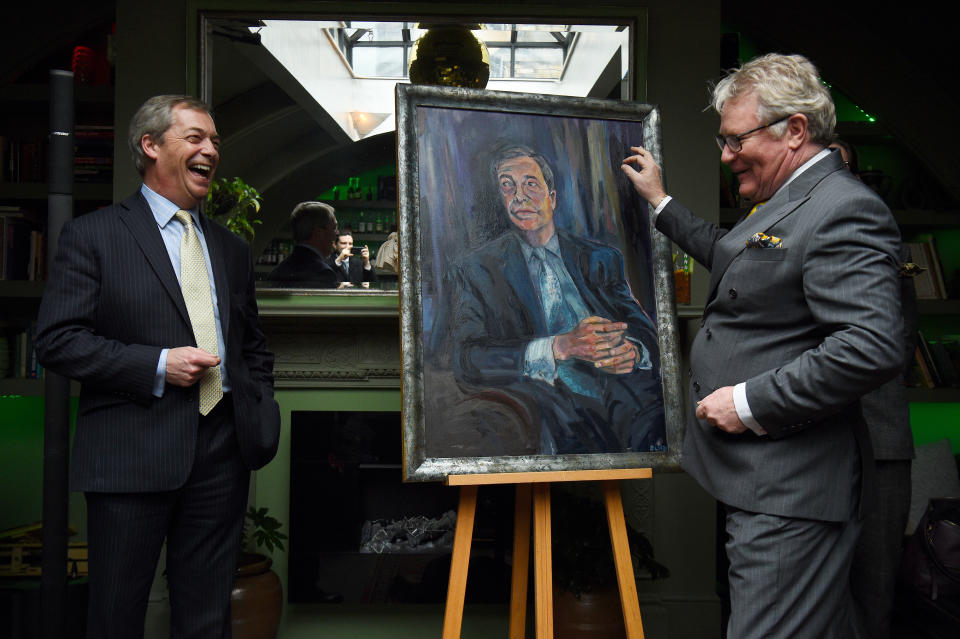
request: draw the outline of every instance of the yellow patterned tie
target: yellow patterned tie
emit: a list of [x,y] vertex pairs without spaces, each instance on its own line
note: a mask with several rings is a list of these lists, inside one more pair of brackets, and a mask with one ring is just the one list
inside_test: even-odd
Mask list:
[[758,209],[767,203],[767,199],[763,201],[759,202],[753,206],[747,215],[744,219],[748,218],[754,214]]
[[[215,355],[219,355],[216,327],[212,303],[210,281],[201,243],[194,227],[194,220],[189,212],[181,210],[176,213],[176,217],[185,227],[181,242],[181,287],[195,337],[197,347]],[[208,369],[199,382],[199,413],[206,416],[220,400],[223,394],[220,366],[215,366]]]

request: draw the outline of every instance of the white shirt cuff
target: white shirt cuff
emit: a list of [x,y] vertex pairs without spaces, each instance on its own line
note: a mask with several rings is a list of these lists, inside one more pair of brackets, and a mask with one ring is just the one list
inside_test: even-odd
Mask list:
[[666,195],[661,201],[655,209],[653,213],[655,217],[659,215],[661,211],[662,211],[672,198],[672,196]]
[[167,357],[170,349],[164,347],[161,352],[158,362],[152,394],[158,398],[163,397],[165,385],[165,377]]
[[734,386],[733,396],[736,411],[742,423],[758,435],[765,435],[766,431],[757,421],[753,416],[746,397],[745,387],[745,383],[740,383]]
[[553,345],[554,337],[544,337],[532,340],[526,347],[523,366],[526,376],[544,381],[552,385],[556,378],[556,363],[553,353]]

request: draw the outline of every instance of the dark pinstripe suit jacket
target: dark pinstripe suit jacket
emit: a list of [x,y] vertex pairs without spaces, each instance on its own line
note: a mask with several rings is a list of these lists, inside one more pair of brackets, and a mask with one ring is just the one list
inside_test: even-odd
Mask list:
[[[197,386],[184,388],[167,384],[160,399],[151,394],[161,348],[196,345],[181,291],[157,225],[145,199],[138,193],[123,202],[68,222],[63,229],[37,321],[36,346],[39,361],[49,369],[82,382],[71,466],[71,488],[80,491],[133,492],[171,490],[185,483],[192,466],[198,425]],[[202,225],[212,264],[226,351],[225,363],[231,386],[237,436],[243,461],[251,470],[265,465],[275,454],[279,436],[279,410],[273,398],[272,356],[259,325],[250,247],[220,225],[203,218]]]

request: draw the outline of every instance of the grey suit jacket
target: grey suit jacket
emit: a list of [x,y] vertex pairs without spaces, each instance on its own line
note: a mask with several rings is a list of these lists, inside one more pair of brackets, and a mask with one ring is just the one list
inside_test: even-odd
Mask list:
[[[867,424],[875,460],[908,460],[914,457],[913,437],[909,416],[909,404],[904,377],[902,373],[861,398],[860,402],[862,413]],[[904,374],[912,364],[917,343],[917,304],[913,280],[909,277],[901,277],[901,305],[903,321]],[[912,257],[906,247],[902,245],[899,260],[904,263],[911,261]]]
[[[82,382],[71,464],[72,490],[112,492],[169,491],[185,483],[193,465],[199,420],[197,385],[187,388],[167,384],[160,399],[152,394],[161,348],[196,345],[180,287],[153,215],[140,192],[123,202],[72,220],[63,227],[56,257],[38,315],[36,345],[39,360],[49,369]],[[272,356],[259,325],[250,248],[225,228],[205,218],[201,221],[211,260],[226,351],[224,361],[231,386],[237,438],[244,464],[251,469],[264,465],[276,452],[279,435],[279,411],[273,396]]]
[[[845,171],[836,152],[807,169],[754,214],[726,232],[699,218],[672,200],[659,215],[655,225],[712,272],[702,324],[691,349],[691,405],[682,466],[720,501],[753,512],[830,521],[847,520],[857,509],[861,473],[872,469],[872,456],[857,398],[901,371],[902,352],[898,263],[899,232],[890,211],[872,191]],[[753,414],[769,435],[727,434],[695,418],[692,405],[716,389],[746,382],[746,397]],[[747,240],[759,232],[782,238],[782,248],[747,247]]]

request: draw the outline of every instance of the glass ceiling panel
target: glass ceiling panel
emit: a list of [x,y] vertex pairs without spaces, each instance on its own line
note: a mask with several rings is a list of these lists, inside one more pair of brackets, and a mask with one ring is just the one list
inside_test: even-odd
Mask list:
[[[491,79],[547,79],[558,80],[562,77],[565,60],[572,53],[575,31],[581,29],[580,25],[494,23],[481,25],[481,29],[473,31],[487,44],[491,60]],[[416,27],[418,23],[404,22],[366,22],[350,21],[330,30],[357,77],[405,78],[411,47],[425,31]],[[377,49],[383,49],[377,53],[370,52]],[[561,34],[559,40],[553,33]],[[607,30],[616,29],[608,25]]]

